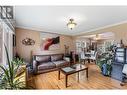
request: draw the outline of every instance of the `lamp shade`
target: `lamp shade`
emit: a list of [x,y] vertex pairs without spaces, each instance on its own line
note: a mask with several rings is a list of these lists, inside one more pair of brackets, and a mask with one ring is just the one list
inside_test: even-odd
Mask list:
[[76,24],[77,25],[74,21],[74,19],[70,19],[68,23],[67,24],[68,28],[72,30],[74,27],[75,29]]

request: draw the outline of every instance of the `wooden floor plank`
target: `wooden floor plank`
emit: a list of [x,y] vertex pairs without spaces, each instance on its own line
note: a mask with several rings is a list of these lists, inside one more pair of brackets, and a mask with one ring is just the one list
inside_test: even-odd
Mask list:
[[127,85],[123,86],[120,86],[120,81],[113,79],[109,77],[106,77],[102,75],[99,68],[94,64],[91,63],[86,65],[89,67],[89,78],[87,79],[84,71],[80,72],[80,80],[81,81],[77,82],[77,75],[75,74],[69,76],[68,79],[68,83],[69,87],[65,88],[65,77],[61,72],[61,78],[62,79],[58,80],[58,71],[55,71],[43,74],[37,75],[32,77],[33,83],[30,85],[34,86],[35,89],[127,89]]

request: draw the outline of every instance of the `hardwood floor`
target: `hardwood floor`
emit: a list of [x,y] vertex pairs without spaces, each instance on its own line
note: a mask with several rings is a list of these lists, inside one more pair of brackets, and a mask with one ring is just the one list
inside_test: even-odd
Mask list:
[[127,89],[127,84],[124,86],[120,86],[120,81],[118,81],[109,77],[106,77],[101,74],[99,69],[95,64],[91,63],[86,65],[89,67],[89,74],[88,81],[85,75],[85,71],[80,72],[80,80],[78,83],[77,78],[77,74],[70,75],[68,78],[68,85],[70,85],[66,88],[65,87],[65,77],[61,72],[61,78],[62,79],[58,80],[58,71],[51,72],[47,73],[34,76],[32,78],[33,81],[28,83],[30,84],[29,85],[33,86],[35,89]]

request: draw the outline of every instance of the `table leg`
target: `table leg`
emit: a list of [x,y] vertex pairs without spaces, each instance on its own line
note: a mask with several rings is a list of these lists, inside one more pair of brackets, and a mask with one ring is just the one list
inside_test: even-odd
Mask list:
[[86,76],[88,79],[88,67],[86,70]]
[[84,62],[85,65],[85,59],[83,60]]
[[79,81],[79,71],[78,73],[78,83]]
[[65,87],[67,88],[68,79],[68,75],[65,75]]
[[58,70],[58,80],[60,80],[60,70]]
[[88,63],[90,63],[90,59],[88,59]]

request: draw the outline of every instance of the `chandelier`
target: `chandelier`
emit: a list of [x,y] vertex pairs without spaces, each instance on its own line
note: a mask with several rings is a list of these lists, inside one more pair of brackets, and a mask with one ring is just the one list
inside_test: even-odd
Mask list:
[[67,24],[68,28],[72,30],[74,27],[75,29],[76,24],[77,25],[74,21],[74,19],[70,19],[68,23]]

